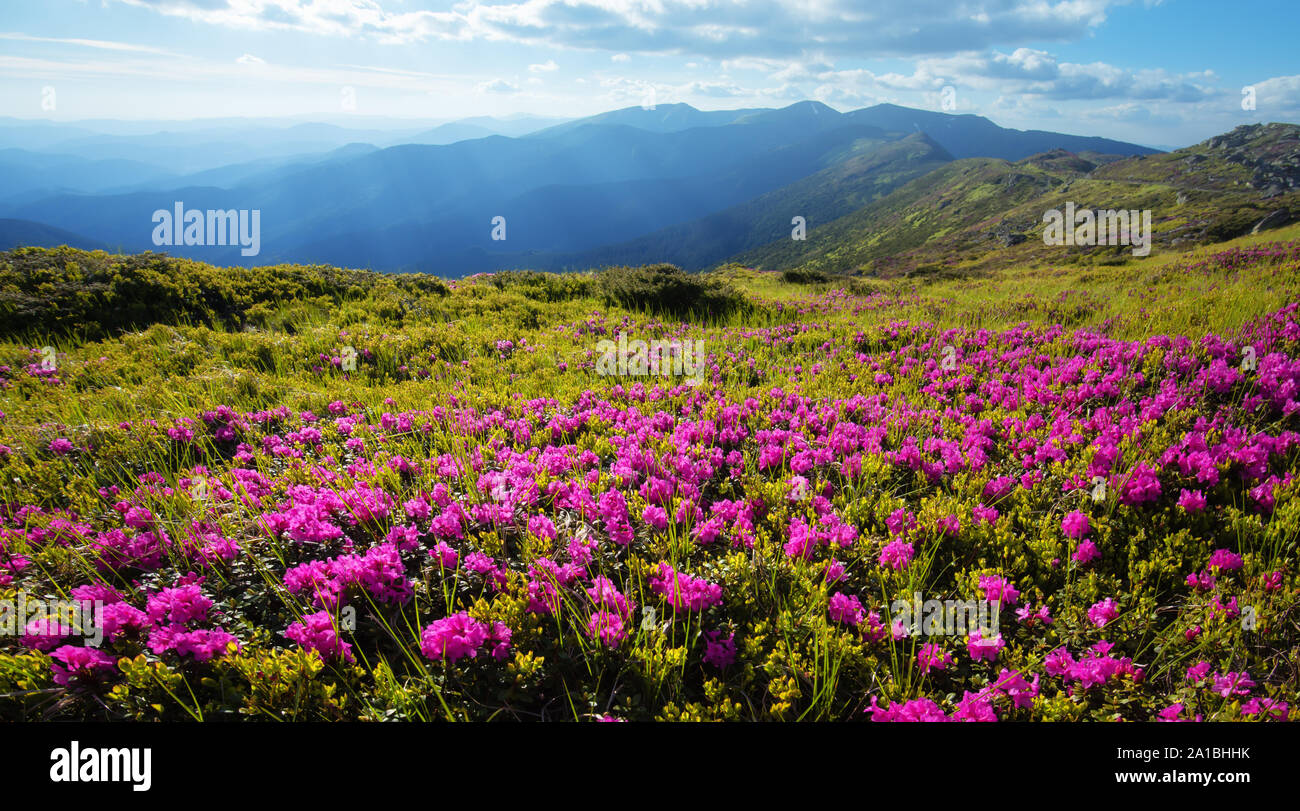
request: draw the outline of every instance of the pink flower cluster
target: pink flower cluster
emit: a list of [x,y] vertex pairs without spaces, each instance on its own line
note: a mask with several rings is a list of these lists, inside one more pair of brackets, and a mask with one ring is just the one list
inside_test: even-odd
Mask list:
[[1114,644],[1103,640],[1092,646],[1088,655],[1076,661],[1066,648],[1058,648],[1047,655],[1044,664],[1045,671],[1050,675],[1060,677],[1065,683],[1072,683],[1085,690],[1127,675],[1135,682],[1141,682],[1144,677],[1143,669],[1134,665],[1130,657],[1112,657],[1109,652]]
[[326,561],[314,560],[289,568],[282,579],[290,593],[309,595],[317,607],[335,610],[352,587],[357,587],[380,602],[403,603],[410,599],[412,592],[399,551],[392,542],[384,542],[360,554],[342,555]]
[[327,661],[340,659],[347,662],[353,661],[352,647],[350,643],[342,641],[332,615],[327,611],[322,610],[305,616],[301,620],[290,625],[285,632],[286,637],[295,642],[305,649],[314,651]]
[[630,622],[635,607],[614,585],[609,579],[602,575],[593,579],[592,586],[585,591],[593,605],[594,609],[587,626],[589,635],[607,647],[615,648],[627,638],[628,632],[627,627]]
[[650,576],[650,585],[653,591],[665,598],[674,609],[699,612],[722,602],[722,587],[691,575],[678,572],[667,562],[661,562],[657,573]]
[[509,654],[511,647],[512,631],[504,623],[494,622],[491,626],[470,616],[467,612],[460,612],[443,619],[437,620],[424,629],[421,635],[420,647],[423,654],[430,659],[452,664],[466,657],[475,658],[483,647],[490,648],[490,656],[499,661],[504,660]]

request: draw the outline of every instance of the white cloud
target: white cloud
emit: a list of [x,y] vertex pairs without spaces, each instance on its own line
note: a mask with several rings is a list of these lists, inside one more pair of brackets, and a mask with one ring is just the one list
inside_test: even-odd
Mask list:
[[[216,61],[193,58],[163,58],[144,55],[126,58],[82,59],[57,59],[16,56],[0,53],[0,75],[35,79],[86,80],[139,78],[185,84],[209,81],[247,81],[250,75],[248,63],[227,59]],[[338,69],[301,67],[271,63],[258,64],[258,82],[276,82],[295,85],[340,86],[362,86],[414,93],[469,91],[475,81],[486,77],[441,75],[356,66],[344,66]]]
[[434,39],[467,39],[475,35],[465,14],[458,11],[387,11],[379,0],[115,0],[123,4],[151,9],[162,14],[235,29],[262,31],[287,30],[327,36],[350,37],[359,35],[385,43],[419,42]]
[[1300,75],[1274,77],[1254,84],[1256,95],[1256,108],[1265,119],[1278,120],[1284,116],[1293,119],[1300,116]]
[[685,53],[727,58],[751,55],[796,56],[811,48],[832,55],[912,56],[1080,38],[1106,20],[1107,9],[1131,0],[874,0],[870,5],[857,0],[531,0],[460,3],[448,11],[401,10],[394,0],[231,0],[115,0],[202,22],[247,30],[293,30],[331,36],[357,36],[387,42],[416,42],[434,39],[508,41],[615,52],[615,60],[630,53]]
[[697,81],[688,83],[681,88],[680,93],[687,96],[718,98],[736,98],[751,95],[753,92],[731,82],[705,81]]
[[519,86],[512,82],[500,78],[480,83],[477,87],[478,92],[482,93],[501,94],[513,94],[519,92]]
[[362,71],[386,74],[397,77],[403,77],[417,79],[449,79],[455,77],[448,74],[435,74],[427,72],[393,68],[388,67],[350,64],[344,64],[339,67]]
[[[499,79],[500,62],[456,77],[361,65],[310,68],[265,63],[249,53],[237,60],[167,53],[145,45],[0,33],[0,40],[34,44],[10,56],[0,47],[0,69],[27,78],[163,77],[177,82],[228,79],[364,86],[425,93],[451,89],[478,104],[526,104],[539,97],[537,84],[560,69],[555,58],[566,59],[563,76],[578,72],[584,61],[565,50],[587,50],[611,72],[646,63],[664,66],[655,89],[660,104],[672,98],[706,107],[775,106],[812,97],[844,109],[883,102],[936,109],[936,95],[946,84],[958,88],[958,112],[979,112],[1011,126],[1037,126],[1055,118],[1077,124],[1053,126],[1067,131],[1089,130],[1134,140],[1171,118],[1181,118],[1180,132],[1223,130],[1245,120],[1296,120],[1300,115],[1300,76],[1259,77],[1256,115],[1242,115],[1240,90],[1209,73],[1142,69],[1148,55],[1137,49],[1099,61],[1057,56],[1051,43],[1087,41],[1118,5],[1139,6],[1137,0],[610,0],[442,0],[438,3],[403,0],[100,0],[107,5],[126,4],[207,25],[245,31],[287,31],[380,44],[450,41],[484,43],[483,52],[496,59],[520,43],[539,48],[522,74]],[[641,103],[648,84],[630,79],[607,81],[597,69],[576,81],[570,104],[618,106]],[[345,42],[323,43],[326,52],[344,52]]]
[[870,106],[881,101],[880,97],[868,92],[855,88],[828,84],[817,87],[813,92],[813,98],[830,106],[856,108]]
[[913,77],[901,77],[900,85],[912,81],[931,81],[938,77],[949,83],[969,88],[1005,93],[1014,92],[1060,100],[1100,100],[1104,99],[1165,100],[1180,102],[1197,102],[1214,94],[1213,75],[1208,72],[1181,74],[1172,74],[1162,70],[1132,70],[1101,62],[1087,64],[1062,62],[1046,51],[1019,47],[1013,52],[962,53],[955,56],[920,60]]
[[26,42],[86,47],[104,50],[175,56],[179,55],[174,52],[148,46],[112,41],[84,39],[39,37],[15,32],[0,32],[0,40],[21,41]]

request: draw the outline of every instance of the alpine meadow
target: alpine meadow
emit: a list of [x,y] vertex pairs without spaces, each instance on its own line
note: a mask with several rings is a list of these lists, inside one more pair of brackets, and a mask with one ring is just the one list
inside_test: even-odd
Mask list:
[[[1300,76],[1294,75],[1294,5],[1090,2],[851,3],[530,1],[526,3],[50,0],[0,10],[0,626],[0,720],[98,722],[681,721],[1300,722]],[[153,793],[181,769],[159,745],[123,754],[123,779]],[[53,726],[69,782],[80,750],[109,764],[116,745]],[[1136,732],[1106,750],[1099,783],[1143,745]],[[1257,6],[1283,18],[1245,30],[1230,17]]]

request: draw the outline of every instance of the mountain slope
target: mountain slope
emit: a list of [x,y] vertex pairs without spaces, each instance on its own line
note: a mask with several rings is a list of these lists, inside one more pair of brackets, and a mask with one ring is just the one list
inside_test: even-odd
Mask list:
[[735,254],[791,235],[793,216],[803,217],[808,229],[830,222],[951,161],[952,157],[924,134],[918,133],[887,143],[865,138],[855,141],[845,156],[838,156],[831,165],[796,182],[705,217],[669,227],[631,241],[557,259],[557,266],[577,268],[619,264],[634,265],[663,260],[693,271],[709,267]]
[[[385,267],[431,270],[456,275],[501,267],[553,268],[573,263],[572,253],[630,239],[653,229],[695,219],[791,184],[862,151],[883,147],[889,142],[884,134],[871,128],[849,127],[815,135],[802,141],[768,151],[741,164],[689,177],[635,180],[577,186],[558,184],[538,188],[491,207],[469,206],[433,223],[405,223],[374,233],[362,231],[339,232],[293,248],[292,253],[318,262],[325,256],[343,256],[350,261],[382,256]],[[496,213],[506,217],[508,240],[492,242],[487,224]],[[657,261],[655,250],[645,252],[646,262]]]
[[1124,155],[1155,154],[1158,150],[1103,138],[1071,135],[1036,130],[1024,131],[1002,127],[983,117],[969,114],[952,114],[907,108],[889,104],[882,104],[844,114],[850,120],[884,129],[907,132],[923,131],[957,158],[990,157],[1013,161],[1058,148],[1077,153],[1090,152]]
[[154,184],[167,184],[175,178],[173,173],[159,166],[138,161],[117,159],[88,159],[68,154],[50,154],[14,148],[0,150],[0,199],[7,202],[26,198],[39,191],[46,196],[55,191],[86,193],[104,192],[133,183],[146,182]]
[[1100,261],[1121,262],[1133,251],[1130,246],[1062,247],[1043,243],[1044,214],[1072,203],[1079,209],[1150,210],[1155,248],[1172,248],[1232,238],[1258,227],[1272,227],[1300,218],[1300,125],[1273,124],[1244,127],[1195,146],[1165,154],[1133,157],[1101,164],[1057,151],[1015,162],[973,157],[949,164],[840,219],[809,232],[807,241],[779,240],[733,257],[736,262],[766,269],[798,268],[836,273],[857,272],[891,276],[928,266],[987,268],[1013,263]]
[[0,219],[0,251],[5,251],[20,247],[57,247],[65,245],[83,250],[106,250],[106,245],[74,233],[35,222],[11,219]]

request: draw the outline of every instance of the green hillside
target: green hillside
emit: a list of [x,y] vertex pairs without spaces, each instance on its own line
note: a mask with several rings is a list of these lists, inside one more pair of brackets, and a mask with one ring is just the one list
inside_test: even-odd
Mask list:
[[1129,246],[1058,247],[1042,243],[1044,212],[1074,203],[1077,208],[1151,210],[1153,251],[1177,249],[1233,238],[1258,228],[1265,230],[1296,220],[1300,209],[1300,126],[1272,124],[1242,127],[1192,147],[1165,154],[1118,159],[1053,151],[1014,162],[975,158],[956,161],[911,182],[883,198],[808,233],[805,241],[784,238],[735,256],[734,261],[749,267],[887,276],[914,273],[972,272],[1026,263],[1123,263],[1133,254]]

